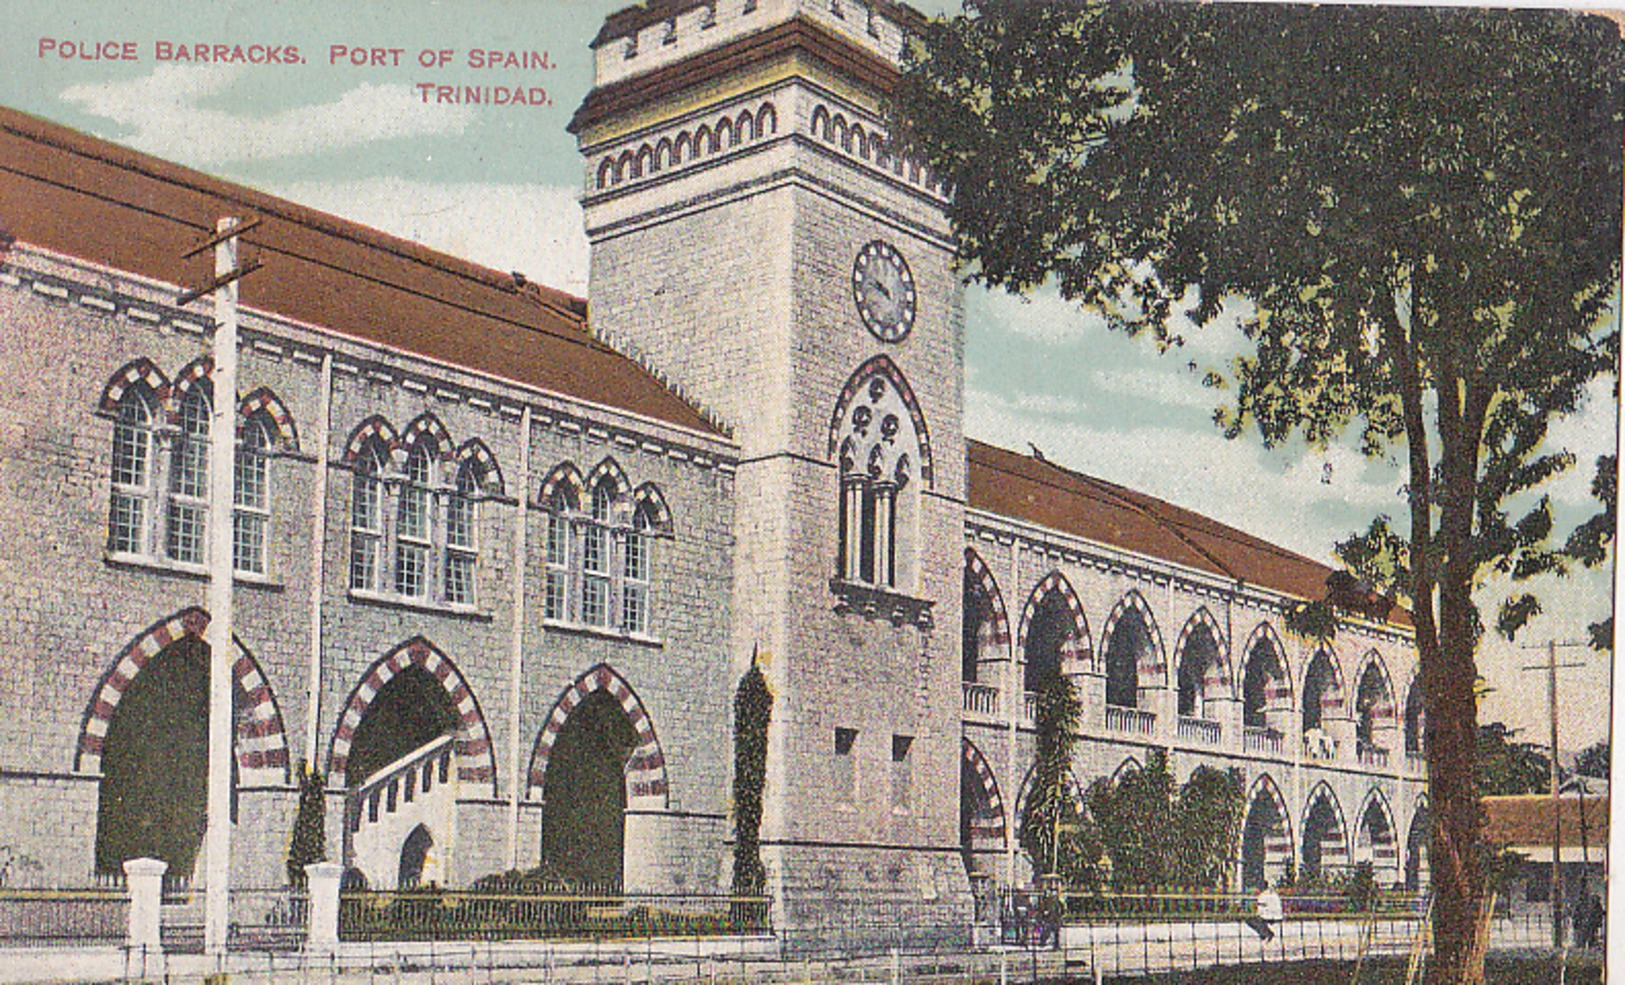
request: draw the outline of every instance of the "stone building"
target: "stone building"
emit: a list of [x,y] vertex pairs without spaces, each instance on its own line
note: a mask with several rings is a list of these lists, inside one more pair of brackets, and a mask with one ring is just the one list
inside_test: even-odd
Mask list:
[[780,921],[801,924],[855,907],[934,924],[968,918],[972,870],[1020,882],[1029,871],[1011,846],[1031,759],[1030,692],[1051,675],[1072,675],[1083,697],[1080,786],[1166,747],[1181,777],[1201,763],[1241,767],[1249,797],[1237,874],[1245,884],[1370,859],[1385,883],[1425,872],[1426,813],[1414,651],[1403,613],[1348,615],[1334,644],[1309,644],[1282,628],[1290,606],[1327,595],[1330,569],[1168,503],[963,436],[963,313],[941,183],[888,148],[879,108],[914,13],[900,5],[842,0],[656,0],[611,16],[596,41],[597,84],[571,123],[583,151],[592,294],[589,302],[14,112],[0,111],[0,343],[14,383],[0,393],[5,690],[0,692],[0,842],[13,850],[12,884],[75,885],[142,853],[191,871],[202,835],[204,595],[205,470],[211,316],[176,297],[211,277],[207,255],[186,256],[227,215],[260,220],[244,237],[243,308],[235,512],[237,882],[280,885],[302,762],[328,776],[328,843],[372,885],[463,884],[489,872],[540,865],[579,881],[658,891],[714,891],[729,884],[732,689],[755,658],[775,691],[762,843]]

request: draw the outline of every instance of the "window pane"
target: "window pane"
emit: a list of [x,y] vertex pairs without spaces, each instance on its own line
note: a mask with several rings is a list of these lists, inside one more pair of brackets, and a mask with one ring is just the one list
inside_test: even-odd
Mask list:
[[546,587],[544,617],[548,619],[563,620],[567,618],[565,589],[566,583],[566,574],[561,571],[548,571],[546,579]]
[[351,562],[350,566],[351,576],[350,584],[352,589],[375,590],[377,586],[379,541],[374,537],[355,534],[352,538]]
[[551,514],[548,519],[547,563],[551,565],[563,565],[567,564],[569,526],[566,520],[558,514]]
[[629,580],[643,581],[648,578],[647,565],[647,543],[644,535],[635,532],[627,535],[626,542],[625,577]]
[[233,560],[235,570],[259,574],[265,573],[265,542],[266,516],[239,511],[234,514],[233,545]]
[[370,475],[358,474],[355,483],[352,511],[352,524],[355,528],[377,532],[380,527],[381,499],[381,483]]
[[167,555],[177,562],[204,564],[206,518],[204,507],[178,502],[171,502],[168,513]]
[[475,503],[459,494],[450,496],[447,501],[446,540],[447,546],[469,548],[474,547],[473,532]]
[[142,553],[145,548],[145,533],[146,501],[141,498],[114,492],[112,500],[109,547],[113,552]]
[[472,604],[474,600],[473,576],[475,563],[475,558],[471,555],[459,553],[448,553],[446,558],[445,575],[445,593],[447,602],[455,604]]
[[627,584],[623,589],[622,602],[622,629],[627,632],[644,634],[647,630],[647,588],[642,585]]
[[585,528],[583,542],[583,566],[586,571],[604,574],[608,572],[608,532],[605,528],[595,525],[589,525]]
[[112,467],[112,482],[116,485],[143,487],[147,486],[151,436],[146,408],[137,398],[127,398],[120,408],[119,419],[115,425]]
[[404,596],[421,597],[427,593],[427,550],[422,545],[403,544],[397,545],[395,573],[395,588],[397,593]]
[[403,485],[401,489],[398,516],[397,535],[402,538],[416,540],[426,540],[428,531],[427,516],[427,490],[421,487],[410,485]]
[[602,576],[589,574],[583,580],[582,603],[582,621],[590,625],[603,625],[607,624],[609,584],[608,579]]

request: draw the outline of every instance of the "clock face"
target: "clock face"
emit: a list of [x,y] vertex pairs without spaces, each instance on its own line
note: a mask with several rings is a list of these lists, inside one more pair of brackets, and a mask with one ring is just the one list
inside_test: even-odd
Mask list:
[[879,340],[896,343],[906,337],[911,329],[916,310],[916,295],[911,273],[901,254],[890,244],[876,239],[862,247],[855,260],[853,270],[853,289],[856,306],[866,326]]

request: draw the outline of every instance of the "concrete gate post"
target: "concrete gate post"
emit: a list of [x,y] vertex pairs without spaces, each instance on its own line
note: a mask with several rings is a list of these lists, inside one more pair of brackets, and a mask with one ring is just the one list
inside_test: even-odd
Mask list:
[[345,866],[337,862],[320,862],[305,866],[309,898],[306,948],[312,950],[333,950],[338,946],[339,894],[341,881]]
[[149,858],[127,859],[123,864],[130,901],[128,917],[127,943],[132,949],[141,948],[150,953],[161,953],[161,924],[162,878],[168,867],[167,862]]

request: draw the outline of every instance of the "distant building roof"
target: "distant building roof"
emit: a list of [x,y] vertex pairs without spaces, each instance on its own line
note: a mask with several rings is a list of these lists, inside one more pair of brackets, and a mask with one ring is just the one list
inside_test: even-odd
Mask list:
[[[1546,859],[1553,840],[1552,801],[1548,794],[1512,796],[1491,796],[1480,798],[1487,819],[1482,835],[1485,843],[1521,850],[1546,848]],[[1581,822],[1581,797],[1564,794],[1559,799],[1559,819],[1561,823],[1561,846],[1566,849],[1584,844],[1600,858],[1608,840],[1609,824],[1609,800],[1605,797],[1584,797],[1584,831]]]
[[266,266],[240,283],[242,304],[468,369],[715,435],[719,429],[647,371],[590,334],[585,299],[453,257],[385,233],[153,157],[14,110],[0,107],[0,252],[11,239],[180,286],[201,286],[212,277],[213,257],[206,252],[183,261],[182,254],[212,234],[217,218],[225,214],[262,217],[264,223],[244,236],[244,256],[260,258]]
[[[1192,511],[1117,484],[1072,471],[1033,455],[1024,455],[972,440],[968,441],[968,501],[974,507],[1306,600],[1326,598],[1330,567]],[[1408,613],[1397,607],[1387,616],[1390,622],[1409,625]]]

